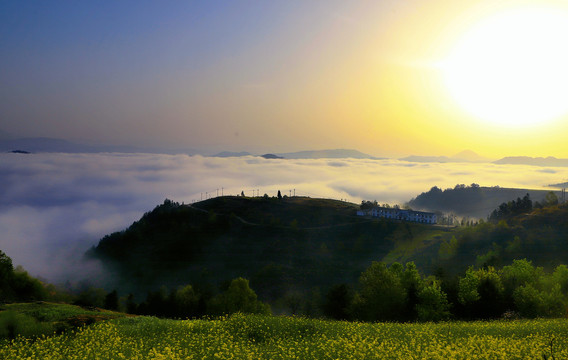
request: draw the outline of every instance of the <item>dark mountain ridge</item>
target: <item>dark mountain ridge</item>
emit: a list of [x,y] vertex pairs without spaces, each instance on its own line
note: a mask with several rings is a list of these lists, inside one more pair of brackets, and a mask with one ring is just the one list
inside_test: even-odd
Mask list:
[[568,166],[568,159],[561,159],[550,156],[545,158],[543,157],[514,156],[513,156],[509,157],[506,157],[493,162],[499,164],[527,165],[536,166],[545,166],[560,167],[564,167]]
[[[482,187],[476,184],[472,184],[468,186],[461,184],[454,187],[443,190],[435,186],[431,188],[428,192],[424,192],[409,201],[408,204],[411,208],[428,211],[448,213],[452,213],[459,216],[465,217],[486,219],[492,211],[502,203],[524,197],[528,193],[532,200],[541,202],[551,190],[540,190],[522,189],[495,187]],[[558,191],[553,192],[560,198],[561,193]]]

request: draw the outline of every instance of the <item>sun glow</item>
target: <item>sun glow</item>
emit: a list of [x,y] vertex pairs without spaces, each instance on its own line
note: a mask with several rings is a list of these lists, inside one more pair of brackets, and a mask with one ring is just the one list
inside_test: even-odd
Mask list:
[[568,113],[568,47],[565,42],[568,37],[568,10],[548,7],[533,7],[505,11],[487,18],[473,27],[460,38],[449,55],[441,64],[445,83],[450,93],[461,107],[474,116],[498,126],[517,127],[528,127],[541,125]]

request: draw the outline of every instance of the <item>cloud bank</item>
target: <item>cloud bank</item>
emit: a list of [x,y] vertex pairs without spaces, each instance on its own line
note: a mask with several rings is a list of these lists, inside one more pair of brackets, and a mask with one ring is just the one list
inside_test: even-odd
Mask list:
[[539,189],[549,184],[563,182],[568,178],[568,168],[541,168],[532,166],[458,163],[413,163],[395,160],[346,159],[292,160],[270,160],[257,157],[225,158],[179,155],[131,154],[0,154],[0,249],[8,254],[16,264],[23,265],[32,275],[39,275],[52,281],[75,280],[93,275],[97,268],[85,265],[81,260],[81,255],[104,235],[125,228],[167,198],[180,202],[188,203],[219,195],[240,194],[243,190],[247,196],[267,194],[274,197],[279,190],[284,194],[296,193],[296,195],[342,199],[353,202],[376,200],[382,203],[403,203],[434,186],[445,188],[460,184],[478,183],[482,186],[495,186]]

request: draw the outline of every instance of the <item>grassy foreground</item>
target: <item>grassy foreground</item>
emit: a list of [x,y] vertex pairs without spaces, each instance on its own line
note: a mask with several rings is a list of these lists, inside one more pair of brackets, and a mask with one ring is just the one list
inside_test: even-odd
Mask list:
[[4,342],[0,348],[0,359],[554,359],[568,359],[568,323],[567,319],[545,320],[525,320],[482,322],[459,322],[415,324],[403,324],[383,323],[372,324],[326,321],[301,318],[261,316],[236,314],[227,318],[212,320],[166,320],[149,317],[123,318],[100,322],[58,335],[42,336],[33,340],[22,338]]

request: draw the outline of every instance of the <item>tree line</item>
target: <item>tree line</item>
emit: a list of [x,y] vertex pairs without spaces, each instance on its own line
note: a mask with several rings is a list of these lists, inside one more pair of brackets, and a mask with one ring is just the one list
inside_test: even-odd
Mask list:
[[352,291],[347,284],[335,285],[327,294],[324,308],[326,316],[337,319],[371,321],[436,321],[450,319],[492,319],[502,317],[521,317],[525,318],[566,316],[568,309],[568,266],[559,264],[552,272],[547,272],[541,267],[535,267],[530,260],[518,260],[498,270],[493,267],[469,268],[463,276],[450,278],[434,276],[422,277],[412,261],[403,266],[397,262],[389,266],[381,262],[375,262],[360,275],[357,291]]
[[[530,260],[521,259],[499,269],[490,266],[477,268],[471,266],[462,276],[448,277],[443,274],[423,276],[413,262],[387,264],[383,262],[373,262],[360,276],[357,285],[339,284],[331,286],[314,304],[313,299],[297,294],[282,299],[288,308],[286,313],[351,321],[393,321],[398,322],[487,319],[506,318],[564,317],[568,309],[568,267],[561,264],[549,273],[541,267],[535,267]],[[135,314],[174,318],[199,318],[205,316],[219,316],[238,312],[272,314],[271,306],[260,301],[246,278],[236,278],[231,281],[225,289],[215,295],[205,288],[197,288],[188,284],[169,290],[164,287],[158,290],[148,292],[145,300],[137,303],[132,294],[118,299],[115,291],[105,295],[103,291],[95,298],[85,301],[90,290],[78,295],[77,304],[103,307]],[[109,295],[115,300],[109,302]]]
[[[348,284],[338,284],[331,286],[315,305],[318,309],[314,311],[314,304],[301,296],[291,297],[285,302],[294,313],[344,320],[373,321],[437,321],[449,319],[490,319],[502,317],[565,317],[568,309],[568,266],[560,265],[548,272],[541,267],[534,266],[530,260],[521,259],[499,269],[491,266],[469,267],[462,276],[448,277],[442,271],[435,275],[423,276],[413,262],[388,264],[381,262],[374,262],[361,274],[355,288]],[[43,300],[54,300],[72,302],[78,305],[100,307],[136,314],[175,318],[197,318],[205,316],[219,316],[236,312],[270,314],[271,307],[258,299],[248,280],[240,277],[229,281],[217,294],[205,286],[197,287],[188,284],[169,290],[163,287],[158,290],[148,292],[145,300],[137,302],[132,294],[120,297],[116,289],[110,292],[92,287],[85,289],[78,294],[62,296],[55,287],[33,278],[20,268],[14,269],[11,259],[0,250],[0,300],[4,302]]]

